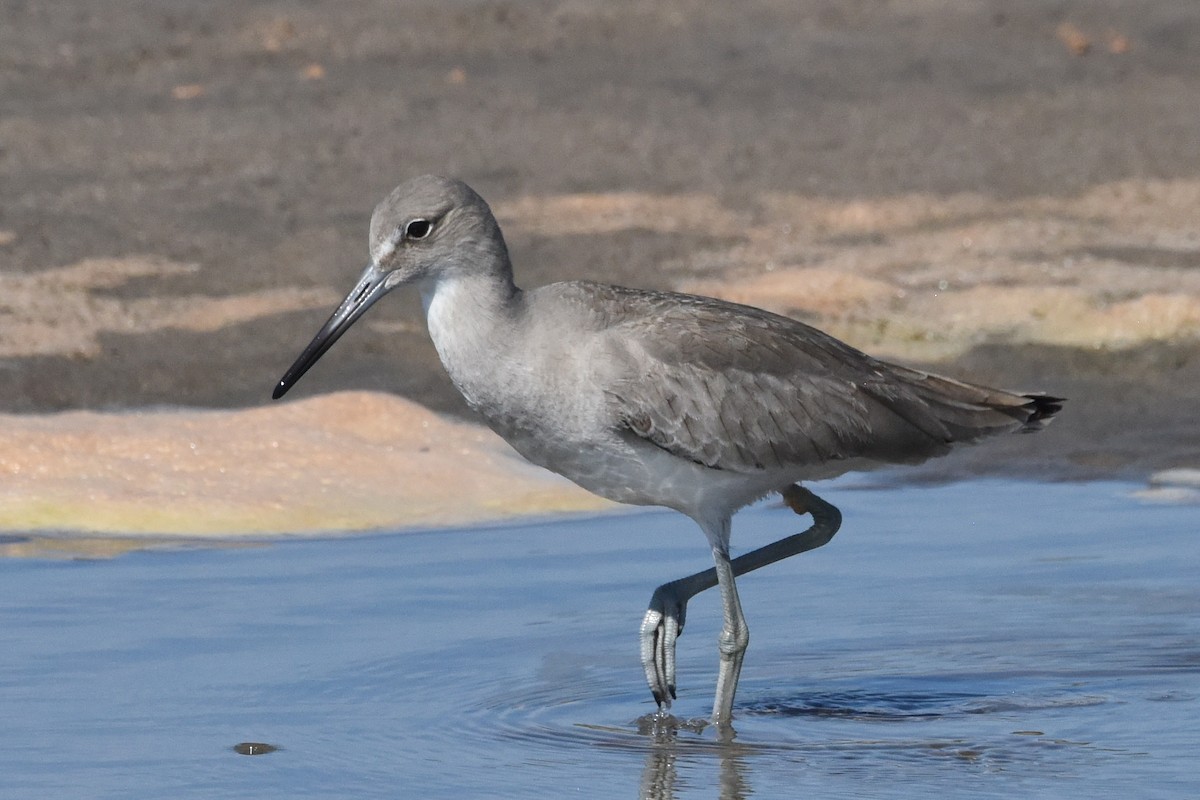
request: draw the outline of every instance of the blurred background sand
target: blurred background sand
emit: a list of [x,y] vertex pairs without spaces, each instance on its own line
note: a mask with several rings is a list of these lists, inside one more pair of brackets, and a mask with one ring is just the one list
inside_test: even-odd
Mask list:
[[897,0],[890,2],[474,2],[253,3],[116,1],[6,4],[0,45],[0,530],[201,535],[372,529],[598,507],[594,499],[521,463],[485,430],[460,424],[470,417],[438,365],[413,296],[381,304],[300,383],[293,403],[269,404],[269,390],[365,265],[367,223],[373,204],[397,182],[425,171],[460,175],[492,202],[509,240],[520,284],[580,278],[713,294],[795,315],[877,354],[998,385],[1051,391],[1071,398],[1063,418],[1039,437],[1009,437],[910,473],[917,480],[996,472],[1053,477],[1147,477],[1165,469],[1200,467],[1200,143],[1200,6],[1191,1]]

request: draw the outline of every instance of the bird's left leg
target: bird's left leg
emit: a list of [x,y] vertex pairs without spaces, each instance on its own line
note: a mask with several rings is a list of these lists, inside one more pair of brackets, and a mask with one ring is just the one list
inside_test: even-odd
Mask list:
[[648,685],[660,709],[669,709],[672,701],[676,696],[675,673],[675,641],[682,632],[686,615],[687,604],[691,597],[717,584],[715,569],[710,569],[659,586],[654,592],[641,627],[641,657]]
[[[661,709],[668,708],[676,693],[675,670],[675,642],[683,630],[687,604],[691,597],[718,584],[717,568],[716,567],[661,585],[655,590],[641,628],[641,656],[648,684]],[[828,543],[840,527],[841,515],[838,509],[799,485],[792,485],[780,492],[785,502],[796,514],[811,514],[814,524],[806,530],[740,556],[729,562],[734,577],[739,576],[787,557],[808,551]]]

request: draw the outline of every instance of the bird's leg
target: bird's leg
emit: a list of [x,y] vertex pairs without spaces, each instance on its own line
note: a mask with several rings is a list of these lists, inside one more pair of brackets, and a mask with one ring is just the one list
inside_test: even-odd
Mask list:
[[[719,584],[716,567],[661,585],[655,590],[641,628],[641,656],[648,684],[661,709],[668,708],[676,693],[675,672],[675,643],[684,626],[687,603],[694,595]],[[781,491],[784,502],[797,514],[811,514],[814,524],[806,530],[742,555],[729,561],[733,578],[783,559],[816,548],[829,542],[840,527],[841,515],[838,509],[799,485],[793,485]]]
[[713,551],[717,581],[720,589],[724,623],[718,639],[719,667],[712,716],[713,724],[720,726],[729,724],[732,718],[732,707],[745,651],[749,641],[749,632],[738,595],[733,568],[727,551],[715,547]]
[[715,571],[712,569],[661,585],[655,590],[641,627],[641,657],[648,685],[660,709],[668,709],[676,695],[675,678],[675,640],[682,631],[685,620],[688,600],[696,594],[716,584]]
[[733,574],[739,576],[789,557],[818,548],[828,543],[840,528],[842,518],[839,510],[799,484],[793,484],[780,492],[786,505],[797,514],[809,514],[813,519],[813,524],[806,530],[744,554],[732,560]]

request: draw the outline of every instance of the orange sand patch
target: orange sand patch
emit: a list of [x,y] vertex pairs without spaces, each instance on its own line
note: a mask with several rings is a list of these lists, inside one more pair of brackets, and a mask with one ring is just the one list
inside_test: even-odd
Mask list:
[[73,531],[94,533],[217,536],[297,534],[456,524],[528,514],[601,509],[607,504],[557,476],[527,464],[493,433],[479,426],[448,421],[413,403],[379,393],[343,393],[241,411],[141,411],[126,413],[71,412],[38,416],[0,415],[0,532]]

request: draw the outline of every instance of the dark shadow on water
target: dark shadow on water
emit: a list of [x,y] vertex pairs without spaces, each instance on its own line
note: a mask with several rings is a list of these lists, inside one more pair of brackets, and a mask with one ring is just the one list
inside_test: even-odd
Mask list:
[[[877,690],[868,685],[844,690],[818,690],[783,696],[759,698],[740,709],[743,716],[829,718],[875,722],[898,722],[929,721],[980,715],[1101,705],[1107,701],[1103,697],[1066,691],[1052,692],[1014,681],[995,692],[954,691],[950,688],[963,681],[950,677],[940,679],[944,690],[917,691],[909,689]],[[937,683],[939,678],[930,675],[922,683]],[[868,684],[877,682],[897,683],[893,680],[863,682]]]
[[876,693],[866,690],[855,692],[837,692],[804,694],[776,699],[764,699],[747,708],[742,709],[742,714],[763,715],[829,717],[886,722],[891,721],[929,720],[960,713],[978,713],[977,704],[986,700],[984,696],[961,693],[924,694],[896,694]]

